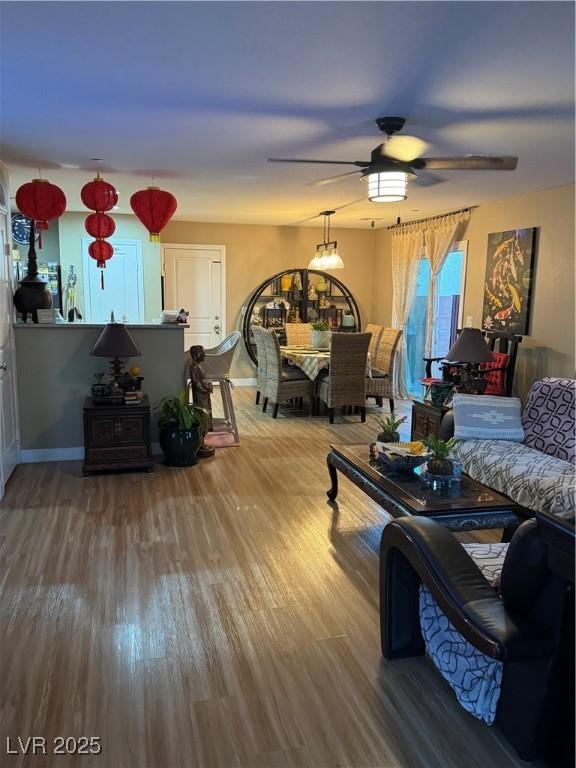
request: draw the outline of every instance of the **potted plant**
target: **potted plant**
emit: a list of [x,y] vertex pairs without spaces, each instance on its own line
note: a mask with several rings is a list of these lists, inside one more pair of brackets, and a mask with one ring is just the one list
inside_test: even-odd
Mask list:
[[393,410],[388,416],[375,416],[375,420],[381,430],[377,437],[378,442],[388,443],[399,442],[400,436],[397,430],[399,426],[407,420],[406,415],[397,419]]
[[181,390],[177,397],[166,397],[161,400],[158,406],[160,413],[158,422],[160,430],[159,437],[159,442],[166,459],[166,463],[170,466],[191,466],[196,464],[198,450],[202,444],[208,421],[208,413],[205,409],[193,404],[188,403],[185,391]]
[[329,347],[330,343],[330,330],[328,321],[324,320],[318,320],[312,323],[311,338],[311,344],[314,349],[325,349]]
[[423,442],[432,455],[427,464],[428,473],[435,475],[450,476],[454,473],[454,466],[452,461],[448,458],[450,453],[456,442],[456,438],[450,438],[447,442],[435,436],[429,435]]

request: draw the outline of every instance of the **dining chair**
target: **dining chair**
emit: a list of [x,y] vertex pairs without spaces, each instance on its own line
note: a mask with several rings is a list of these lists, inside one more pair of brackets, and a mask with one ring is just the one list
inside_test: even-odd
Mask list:
[[260,398],[264,399],[266,396],[266,354],[263,335],[261,326],[253,326],[251,328],[256,346],[257,366],[257,375],[256,398],[255,402],[257,406],[260,402]]
[[359,408],[362,422],[366,421],[366,372],[368,352],[371,334],[366,333],[333,333],[331,339],[329,374],[319,382],[319,399],[328,405],[330,424],[334,423],[334,411],[336,407],[344,407]]
[[365,333],[371,333],[372,336],[370,341],[369,350],[368,350],[372,364],[374,364],[378,347],[382,334],[384,330],[384,326],[375,324],[368,323],[365,329]]
[[219,428],[214,431],[229,432],[233,434],[236,442],[239,442],[239,435],[232,396],[232,384],[230,378],[230,370],[233,358],[242,335],[237,331],[233,331],[216,347],[205,350],[205,360],[202,364],[202,371],[205,378],[214,384],[219,385],[224,415],[223,425]]
[[290,368],[283,367],[281,353],[277,335],[272,329],[261,329],[265,349],[266,365],[266,371],[263,407],[265,413],[269,400],[274,404],[273,413],[273,418],[277,418],[279,403],[295,399],[300,399],[305,397],[309,399],[311,409],[314,389],[314,383],[298,367]]
[[391,328],[383,328],[375,355],[371,357],[371,377],[367,377],[367,386],[366,397],[374,397],[378,406],[382,406],[384,397],[389,400],[390,412],[394,411],[393,371],[395,354],[402,334],[402,330]]
[[310,323],[286,323],[285,328],[287,343],[288,346],[311,346],[311,334],[312,328]]

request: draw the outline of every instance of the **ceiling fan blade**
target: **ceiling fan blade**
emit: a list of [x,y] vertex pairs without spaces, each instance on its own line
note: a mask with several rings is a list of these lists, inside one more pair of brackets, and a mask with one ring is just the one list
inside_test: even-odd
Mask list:
[[515,170],[517,166],[518,158],[513,156],[468,155],[459,157],[435,157],[429,158],[423,157],[416,160],[411,164],[415,169],[422,168],[429,170]]
[[409,162],[414,159],[420,157],[430,146],[428,143],[417,137],[408,135],[394,135],[384,144],[383,151],[385,155],[404,162]]
[[368,167],[371,163],[368,161],[334,161],[326,160],[304,159],[274,158],[268,158],[268,162],[281,163],[301,163],[324,164],[337,164],[344,165],[342,164],[354,165],[360,167]]
[[355,170],[317,180],[308,183],[307,185],[312,186],[322,186],[326,185],[342,180],[342,179],[363,172],[360,170]]
[[[367,201],[365,197],[361,197],[349,202],[339,206],[333,208],[332,210],[334,213],[338,211],[358,203]],[[321,217],[324,214],[319,213],[309,217],[292,223],[292,226],[296,226]]]
[[412,182],[417,186],[425,188],[433,186],[442,183],[444,183],[448,180],[436,174],[431,173],[427,171],[420,171],[417,176],[417,178]]

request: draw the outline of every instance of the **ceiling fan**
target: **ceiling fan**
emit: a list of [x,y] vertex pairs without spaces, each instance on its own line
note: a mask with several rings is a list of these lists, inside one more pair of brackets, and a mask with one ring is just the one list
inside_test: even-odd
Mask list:
[[[518,158],[514,156],[499,156],[473,155],[449,157],[422,157],[429,145],[417,137],[405,135],[397,135],[404,127],[405,119],[400,117],[382,117],[375,120],[377,126],[386,136],[386,140],[372,151],[370,160],[362,161],[326,160],[283,158],[269,158],[268,162],[285,163],[300,163],[350,165],[357,166],[356,170],[319,180],[317,184],[328,184],[357,173],[368,180],[368,199],[373,202],[396,202],[406,199],[406,190],[408,181],[417,178],[416,170],[434,171],[439,170],[516,170]],[[423,186],[428,186],[443,180],[431,178]]]

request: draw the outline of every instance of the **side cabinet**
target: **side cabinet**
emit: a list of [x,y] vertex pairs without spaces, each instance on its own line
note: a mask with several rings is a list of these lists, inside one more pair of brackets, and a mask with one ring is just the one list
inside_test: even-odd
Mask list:
[[148,398],[144,397],[141,403],[137,405],[103,406],[94,404],[90,398],[86,400],[84,406],[84,443],[85,455],[83,471],[85,475],[92,471],[134,469],[152,469],[150,433],[150,408]]
[[443,416],[447,409],[435,406],[427,402],[412,401],[412,415],[411,440],[422,440],[432,435],[439,436],[440,425]]

